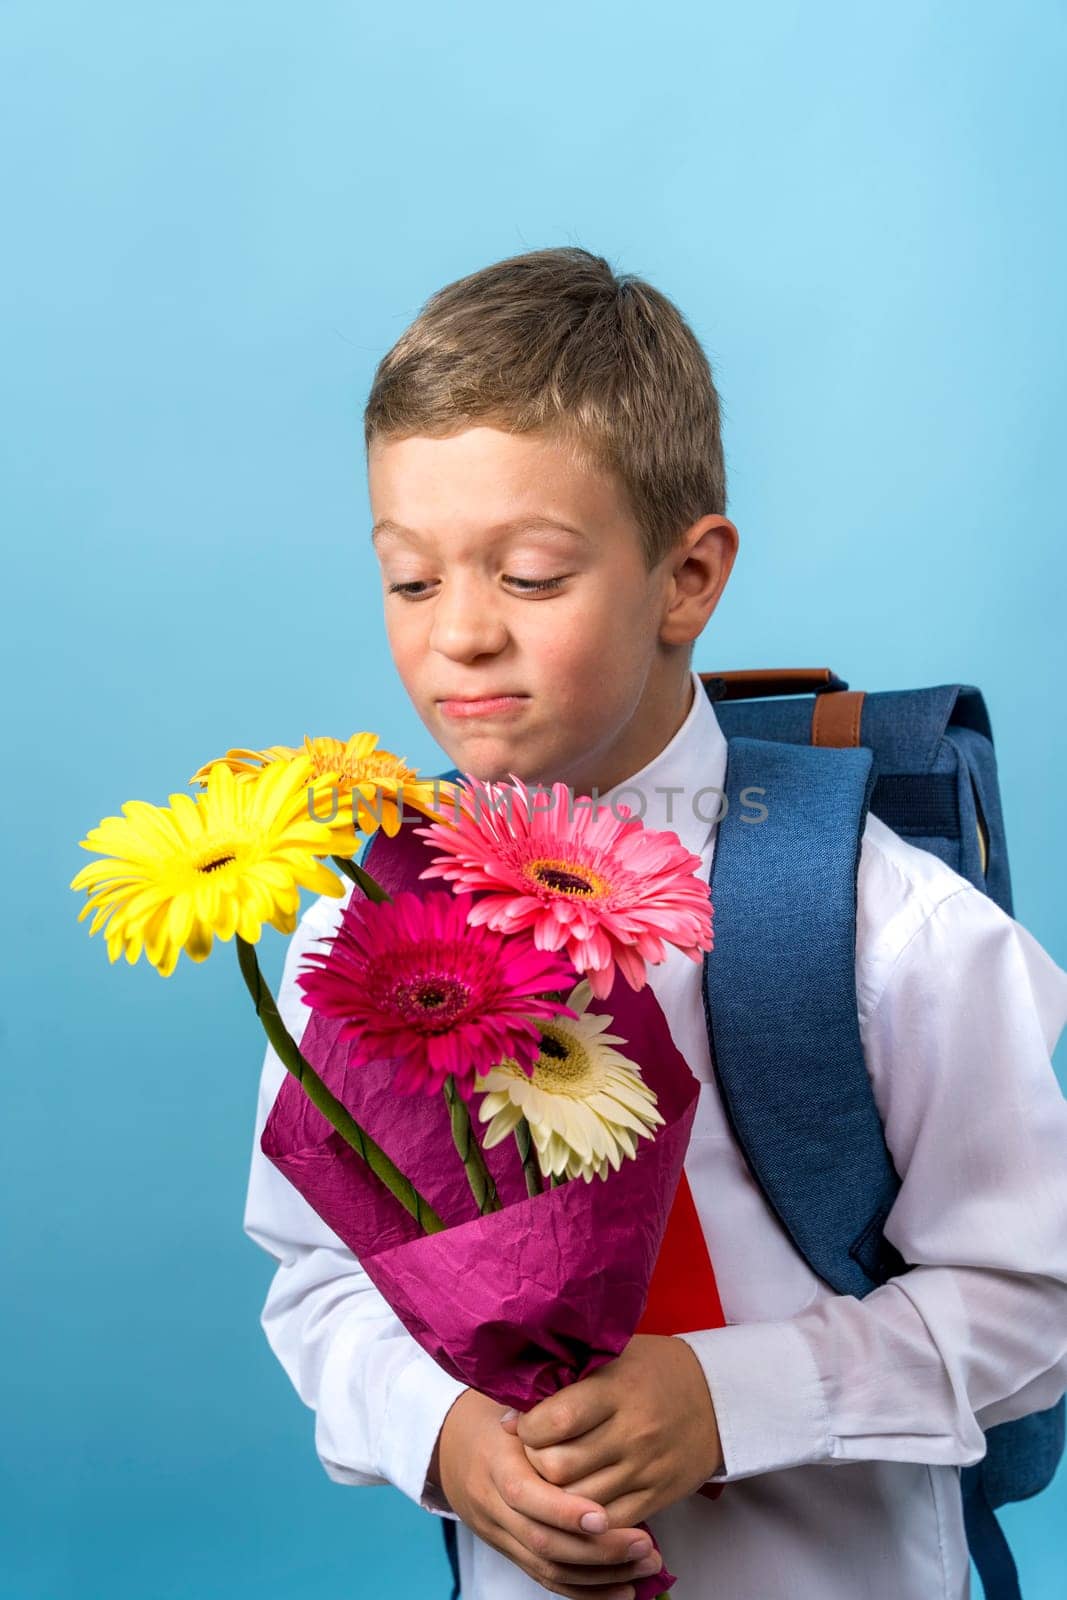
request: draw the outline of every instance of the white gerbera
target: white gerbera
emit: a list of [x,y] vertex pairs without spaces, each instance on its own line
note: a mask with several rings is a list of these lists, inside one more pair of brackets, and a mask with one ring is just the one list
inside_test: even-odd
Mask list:
[[542,1040],[531,1078],[508,1056],[476,1082],[476,1091],[483,1094],[478,1120],[489,1124],[483,1136],[484,1147],[492,1147],[512,1132],[524,1116],[528,1124],[542,1175],[607,1179],[609,1167],[617,1171],[624,1156],[635,1157],[638,1136],[653,1137],[652,1129],[665,1121],[656,1108],[656,1095],[644,1081],[638,1067],[612,1047],[627,1040],[604,1031],[613,1023],[611,1015],[586,1012],[593,994],[588,978],[579,982],[565,1003],[579,1014],[576,1019],[561,1017],[539,1024]]

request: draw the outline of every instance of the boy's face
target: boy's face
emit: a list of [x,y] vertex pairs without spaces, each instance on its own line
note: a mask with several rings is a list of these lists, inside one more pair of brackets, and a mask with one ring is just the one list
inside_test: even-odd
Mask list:
[[[562,447],[539,435],[518,436],[480,425],[443,440],[419,436],[372,444],[367,458],[374,546],[381,567],[387,636],[396,668],[419,717],[456,767],[486,781],[504,781],[511,772],[528,783],[566,782],[575,794],[606,791],[650,762],[676,732],[690,707],[688,641],[699,633],[729,574],[737,544],[736,529],[722,517],[705,516],[652,572],[646,571],[637,527],[614,480],[573,466]],[[479,715],[463,714],[455,700],[499,696],[519,697]]]

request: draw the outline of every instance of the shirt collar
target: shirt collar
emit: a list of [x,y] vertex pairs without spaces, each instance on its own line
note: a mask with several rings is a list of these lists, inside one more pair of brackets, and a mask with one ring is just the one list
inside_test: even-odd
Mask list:
[[694,700],[684,721],[658,755],[638,771],[598,797],[601,806],[610,806],[616,798],[649,828],[673,831],[686,848],[699,855],[705,848],[717,822],[722,803],[727,761],[727,743],[707,691],[696,670],[690,669]]

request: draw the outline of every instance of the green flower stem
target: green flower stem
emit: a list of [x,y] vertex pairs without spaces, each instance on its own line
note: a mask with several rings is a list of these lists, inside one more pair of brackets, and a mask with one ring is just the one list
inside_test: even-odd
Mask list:
[[552,1173],[550,1176],[550,1186],[554,1188],[562,1185],[568,1181],[565,1173]]
[[525,1117],[521,1117],[514,1130],[514,1137],[522,1161],[528,1194],[531,1198],[543,1192],[543,1181],[535,1146],[532,1140],[529,1124]]
[[494,1181],[486,1165],[483,1153],[474,1135],[467,1106],[456,1087],[453,1074],[448,1074],[442,1088],[449,1111],[454,1142],[463,1161],[471,1190],[481,1215],[502,1209]]
[[365,1160],[377,1177],[399,1201],[427,1234],[443,1231],[445,1224],[383,1150],[359,1125],[304,1058],[281,1018],[273,996],[262,975],[254,946],[235,934],[240,968],[266,1035],[283,1064],[296,1078],[310,1099],[351,1148]]
[[354,884],[360,887],[372,902],[377,903],[388,901],[392,898],[363,867],[350,858],[331,854],[330,859],[340,872]]

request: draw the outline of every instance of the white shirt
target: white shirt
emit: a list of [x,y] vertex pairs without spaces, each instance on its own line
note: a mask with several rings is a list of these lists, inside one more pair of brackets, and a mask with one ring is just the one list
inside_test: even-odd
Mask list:
[[[715,1502],[692,1494],[648,1519],[676,1582],[676,1600],[968,1600],[971,1591],[958,1471],[984,1455],[983,1427],[1052,1405],[1067,1388],[1067,1107],[1049,1059],[1067,1018],[1067,975],[1021,925],[939,859],[908,843],[869,813],[861,843],[857,893],[856,983],[861,1041],[890,1151],[902,1183],[884,1231],[913,1269],[860,1298],[839,1295],[811,1270],[764,1199],[728,1127],[711,1066],[703,1008],[701,966],[673,949],[648,979],[701,1090],[685,1169],[710,1250],[727,1326],[682,1335],[701,1361],[721,1432],[726,1490]],[[531,1600],[550,1593],[461,1522],[424,1482],[438,1430],[463,1385],[442,1370],[407,1332],[349,1251],[262,1153],[258,1139],[286,1071],[268,1046],[261,1078],[244,1228],[278,1263],[260,1318],[270,1344],[315,1419],[315,1450],[332,1481],[358,1486],[391,1483],[426,1510],[456,1520],[463,1600]],[[683,726],[648,766],[600,798],[624,801],[652,827],[671,827],[711,874],[717,790],[725,788],[726,740],[696,671],[694,700]],[[336,928],[347,897],[313,901],[290,939],[278,1001],[283,1018],[299,1040],[310,1013],[293,981],[305,953]]]

